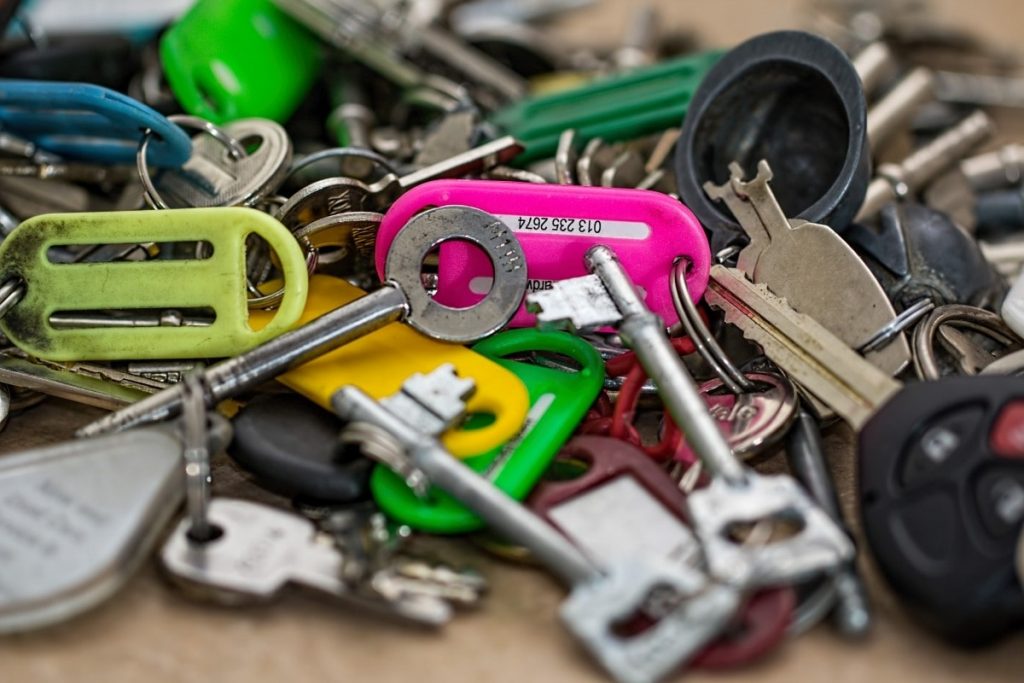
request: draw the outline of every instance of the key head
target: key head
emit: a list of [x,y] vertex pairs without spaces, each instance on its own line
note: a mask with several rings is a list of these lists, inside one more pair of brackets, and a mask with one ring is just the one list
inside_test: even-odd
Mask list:
[[302,579],[312,574],[322,577],[321,587],[344,592],[341,574],[341,556],[328,547],[319,548],[315,543],[316,529],[309,520],[286,511],[239,499],[215,498],[210,501],[208,514],[211,525],[220,530],[220,535],[206,542],[195,542],[189,538],[189,519],[183,519],[172,533],[161,552],[161,561],[173,580],[194,588],[208,588],[210,595],[223,602],[258,601],[272,599],[291,579]]
[[864,426],[858,441],[859,493],[865,534],[880,569],[920,623],[949,640],[963,645],[977,645],[994,640],[1024,622],[1024,596],[1014,568],[1015,551],[1024,520],[1024,388],[1019,378],[998,376],[954,377],[907,386]]
[[[396,235],[388,252],[385,269],[385,279],[399,286],[408,299],[408,324],[422,332],[437,339],[454,342],[474,341],[494,333],[508,322],[519,307],[526,291],[527,279],[525,256],[513,232],[495,217],[480,210],[462,206],[448,206],[431,209],[415,216]],[[437,302],[425,289],[421,277],[422,261],[432,249],[452,239],[472,243],[485,253],[493,268],[493,283],[486,298],[466,308],[454,308]]]
[[372,462],[338,447],[337,437],[344,425],[339,418],[299,395],[288,393],[262,395],[249,402],[233,420],[234,438],[228,452],[236,462],[259,479],[261,483],[283,494],[321,503],[342,504],[364,499],[367,493]]

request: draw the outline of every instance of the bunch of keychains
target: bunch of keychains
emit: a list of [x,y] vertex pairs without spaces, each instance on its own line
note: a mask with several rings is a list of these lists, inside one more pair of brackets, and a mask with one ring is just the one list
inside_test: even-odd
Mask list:
[[[682,31],[665,37],[653,12],[638,10],[623,47],[573,50],[551,37],[549,20],[589,2],[354,0],[200,0],[147,32],[62,35],[33,22],[32,6],[8,2],[0,61],[0,329],[0,409],[25,422],[46,394],[109,410],[66,443],[0,456],[0,633],[24,632],[66,620],[106,600],[152,555],[184,595],[234,604],[270,599],[288,584],[304,584],[360,609],[437,627],[487,591],[481,573],[417,549],[417,533],[459,537],[511,561],[529,561],[552,572],[570,588],[559,617],[588,653],[618,682],[652,682],[689,667],[730,667],[752,662],[826,618],[850,639],[869,632],[873,613],[830,471],[821,431],[843,421],[856,433],[856,494],[865,551],[918,622],[955,644],[985,644],[1014,629],[1024,618],[1024,248],[1024,146],[983,151],[995,115],[1024,106],[1021,60],[936,21],[919,3],[818,2],[815,31],[761,34],[729,50],[705,50]],[[218,472],[236,467],[291,507],[211,495]]]

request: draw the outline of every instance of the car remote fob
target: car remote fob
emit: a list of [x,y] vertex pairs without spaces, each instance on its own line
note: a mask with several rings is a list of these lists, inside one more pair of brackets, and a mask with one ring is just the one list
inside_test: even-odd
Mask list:
[[1024,592],[1016,575],[1014,558],[1024,516],[1024,382],[1012,376],[967,376],[908,385],[867,422],[859,437],[859,492],[864,529],[876,561],[897,594],[906,600],[917,620],[949,640],[966,646],[986,644],[1024,622]]

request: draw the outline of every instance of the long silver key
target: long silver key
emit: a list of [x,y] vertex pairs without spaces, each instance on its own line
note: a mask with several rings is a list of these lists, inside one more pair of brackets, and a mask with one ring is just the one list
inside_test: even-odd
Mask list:
[[[269,380],[281,373],[393,322],[404,320],[424,334],[447,341],[464,342],[479,339],[500,329],[512,316],[519,306],[526,291],[527,277],[524,253],[514,234],[499,220],[487,213],[468,207],[440,207],[418,214],[396,236],[387,257],[385,283],[380,289],[349,304],[333,310],[242,355],[211,366],[201,373],[208,407]],[[437,303],[424,288],[420,273],[423,260],[431,249],[452,238],[476,244],[488,257],[493,267],[494,282],[487,297],[468,308],[453,308]],[[172,417],[181,410],[182,390],[177,385],[87,425],[77,432],[81,437]]]
[[397,616],[427,625],[439,626],[450,620],[452,609],[444,600],[423,595],[402,594],[401,598],[393,601],[372,595],[354,592],[343,578],[344,555],[328,537],[321,538],[312,522],[296,514],[248,501],[226,498],[214,498],[209,504],[207,515],[210,523],[220,532],[210,540],[198,542],[189,537],[190,520],[182,519],[159,554],[162,564],[177,582],[224,603],[233,604],[248,601],[273,599],[287,584],[295,583],[327,593],[346,604],[379,613]]
[[[709,196],[726,204],[750,238],[750,243],[739,254],[738,266],[752,282],[766,285],[773,293],[786,299],[794,309],[812,317],[853,348],[858,348],[878,330],[896,319],[896,312],[881,286],[866,265],[848,244],[829,227],[806,222],[789,223],[768,185],[773,175],[766,161],[761,160],[755,179],[744,181],[742,169],[735,163],[730,165],[731,179],[719,187],[708,181],[704,188]],[[891,343],[866,355],[870,361],[893,376],[901,371],[911,359],[910,346],[902,334]]]
[[[587,269],[596,274],[556,283],[552,289],[527,295],[527,305],[542,324],[568,326],[579,330],[600,325],[617,324],[622,341],[631,348],[655,384],[669,414],[685,435],[688,443],[713,477],[708,487],[692,492],[687,500],[695,530],[703,545],[711,575],[730,584],[745,587],[794,583],[832,569],[853,556],[854,548],[846,535],[807,495],[792,478],[783,475],[763,476],[746,467],[736,458],[707,409],[695,383],[669,341],[660,318],[647,309],[629,277],[612,250],[600,244],[586,252]],[[736,527],[760,520],[786,520],[796,522],[799,531],[789,538],[764,545],[738,543],[729,536]],[[587,282],[588,299],[585,303],[560,291],[565,287],[577,287]]]
[[[62,621],[94,607],[115,593],[135,573],[184,497],[182,442],[175,428],[162,425],[96,439],[72,441],[4,456],[0,465],[0,633],[27,631]],[[230,429],[226,420],[214,421],[210,447],[218,451],[230,441]]]
[[760,346],[765,354],[793,380],[833,410],[857,431],[875,411],[901,388],[901,384],[867,361],[810,316],[800,314],[764,286],[753,284],[738,270],[716,265],[711,267],[711,276],[705,298],[708,304],[723,311],[726,322],[738,327],[746,338]]
[[[331,398],[334,409],[341,417],[359,425],[368,425],[386,439],[411,463],[411,468],[473,510],[502,535],[529,548],[535,557],[573,588],[561,611],[562,621],[613,676],[623,683],[651,683],[674,671],[722,629],[740,606],[740,593],[734,588],[710,582],[702,572],[662,557],[634,558],[599,568],[559,532],[449,453],[438,441],[438,435],[465,415],[465,399],[475,388],[472,380],[457,378],[449,364],[428,375],[414,375],[397,394],[379,403],[355,386],[344,387]],[[661,617],[652,627],[630,638],[618,638],[612,628],[644,608],[653,611],[652,616]]]
[[279,210],[277,216],[284,225],[292,230],[332,214],[369,209],[383,210],[404,192],[420,184],[436,179],[460,177],[468,173],[482,171],[511,160],[524,149],[513,136],[505,136],[402,176],[389,173],[369,184],[354,178],[338,177],[326,178],[312,183],[296,192]]

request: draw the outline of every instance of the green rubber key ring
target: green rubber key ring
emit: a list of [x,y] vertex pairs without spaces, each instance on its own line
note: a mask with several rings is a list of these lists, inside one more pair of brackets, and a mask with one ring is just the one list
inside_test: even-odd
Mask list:
[[[471,348],[516,374],[527,387],[531,406],[522,430],[512,441],[485,454],[462,460],[466,465],[490,478],[497,487],[516,500],[525,499],[598,396],[604,382],[604,365],[600,356],[590,344],[568,333],[525,328],[502,332],[478,343]],[[401,478],[383,465],[378,465],[371,476],[371,491],[380,508],[393,519],[417,529],[437,534],[457,534],[481,529],[486,525],[479,517],[447,494],[434,488],[426,499],[418,498]],[[564,355],[582,367],[577,373],[509,359],[505,356],[533,351]]]
[[561,132],[573,128],[581,145],[597,137],[609,142],[625,141],[680,125],[695,92],[705,75],[725,52],[721,51],[707,51],[606,78],[601,78],[579,87],[524,100],[497,111],[489,120],[505,134],[514,135],[526,149],[514,159],[517,165],[554,156]]
[[322,59],[320,43],[313,34],[275,6],[271,0],[200,0],[165,32],[160,42],[160,58],[170,88],[185,111],[219,124],[243,118],[267,118],[284,123],[303,100],[318,76]]
[[[168,210],[51,214],[37,216],[25,221],[0,244],[0,282],[22,281],[25,295],[0,321],[0,328],[15,345],[32,356],[55,361],[220,358],[239,354],[288,330],[300,319],[308,292],[308,273],[303,251],[291,233],[273,217],[249,208],[231,207]],[[272,321],[256,332],[248,324],[245,242],[249,234],[257,234],[272,247],[286,283],[283,299]],[[50,260],[49,249],[55,246],[194,242],[207,242],[204,258],[101,262],[57,263]],[[166,311],[198,310],[215,318],[209,326],[124,326],[124,316],[158,318]],[[54,325],[50,318],[55,314],[80,318],[74,325]]]

